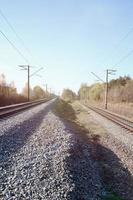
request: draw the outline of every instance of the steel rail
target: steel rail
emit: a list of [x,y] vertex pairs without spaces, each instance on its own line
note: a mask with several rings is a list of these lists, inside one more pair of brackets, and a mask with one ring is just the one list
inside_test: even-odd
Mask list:
[[99,114],[115,123],[125,129],[129,131],[129,132],[133,132],[133,121],[130,120],[125,118],[122,116],[120,116],[114,113],[107,111],[103,109],[92,106],[88,105],[90,106],[87,106],[88,108],[94,111]]
[[19,104],[10,105],[10,106],[1,107],[0,110],[0,119],[2,119],[6,117],[8,117],[16,113],[23,111],[27,109],[38,105],[46,102],[52,99],[50,97],[49,99],[47,98],[43,99],[30,102],[23,103]]

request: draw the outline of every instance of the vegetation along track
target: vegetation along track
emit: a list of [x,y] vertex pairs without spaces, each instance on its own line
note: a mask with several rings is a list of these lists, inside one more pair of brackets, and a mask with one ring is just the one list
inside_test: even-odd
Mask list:
[[92,106],[88,105],[90,106],[87,106],[88,108],[94,111],[99,114],[115,123],[125,129],[130,132],[133,132],[133,121],[129,121],[131,120],[125,118],[122,116],[120,116],[116,114],[103,109]]
[[5,106],[0,108],[0,119],[2,119],[6,117],[8,117],[14,114],[22,111],[35,106],[40,105],[38,104],[44,103],[52,99],[48,98],[44,98],[44,99],[33,101],[24,103],[11,105],[9,106]]

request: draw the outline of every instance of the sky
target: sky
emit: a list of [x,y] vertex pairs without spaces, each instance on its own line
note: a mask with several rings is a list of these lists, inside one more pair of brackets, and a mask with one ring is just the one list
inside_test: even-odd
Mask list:
[[[133,0],[110,0],[112,1],[103,0],[27,0],[20,1],[16,0],[0,0],[0,9],[6,17],[22,40],[21,43],[0,14],[0,29],[15,46],[24,56],[29,61],[27,62],[17,53],[3,36],[0,32],[0,73],[4,73],[8,82],[15,81],[15,85],[20,93],[27,80],[27,72],[19,69],[18,65],[32,65],[31,72],[32,73],[42,67],[44,69],[39,73],[42,77],[34,76],[31,79],[31,87],[38,85],[43,86],[48,83],[48,88],[50,88],[57,93],[61,92],[63,88],[69,88],[77,92],[82,83],[86,83],[89,85],[97,81],[95,77],[90,73],[92,72],[96,73],[101,78],[105,81],[105,69],[117,69],[116,75],[110,77],[110,79],[126,75],[133,77],[133,53],[128,57],[118,64],[119,60],[133,49]],[[122,39],[130,30],[130,34],[123,41]]]

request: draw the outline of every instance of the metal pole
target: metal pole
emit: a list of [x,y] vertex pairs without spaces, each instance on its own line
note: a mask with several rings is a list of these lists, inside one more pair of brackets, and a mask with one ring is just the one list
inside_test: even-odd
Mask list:
[[30,101],[30,66],[28,64],[28,101]]
[[48,88],[47,83],[46,86],[46,93],[47,95]]
[[45,87],[46,85],[46,98],[48,95],[48,85],[46,83]]
[[51,96],[52,89],[50,87],[50,98]]
[[27,70],[28,74],[28,81],[27,85],[28,83],[27,88],[28,91],[27,92],[28,101],[30,101],[30,77],[35,76],[33,75],[37,75],[40,76],[36,73],[43,69],[42,67],[36,71],[32,74],[30,76],[30,67],[32,66],[26,65],[19,65],[20,68],[21,66],[21,70]]
[[106,72],[106,82],[105,82],[98,76],[94,73],[92,71],[91,73],[97,78],[105,84],[105,109],[108,109],[108,90],[109,90],[108,86],[109,86],[108,80],[109,74],[111,75],[115,75],[113,74],[117,71],[113,69],[107,69]]
[[106,83],[105,96],[105,109],[108,109],[108,68],[106,71]]

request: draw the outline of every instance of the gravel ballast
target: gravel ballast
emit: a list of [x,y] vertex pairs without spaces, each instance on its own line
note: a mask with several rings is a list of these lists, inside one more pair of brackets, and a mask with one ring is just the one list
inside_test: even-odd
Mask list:
[[85,127],[86,124],[91,127],[90,132],[92,132],[92,135],[95,134],[99,136],[99,138],[96,145],[97,145],[97,156],[99,156],[99,164],[102,169],[102,176],[104,180],[104,181],[108,186],[112,190],[125,200],[132,200],[133,198],[133,134],[129,132],[112,122],[93,111],[89,109],[85,106],[78,102],[78,106],[81,108],[83,113],[86,113],[84,119],[81,120]]
[[44,104],[40,105],[16,115],[4,120],[0,121],[0,199],[3,200],[32,200],[39,200],[37,199],[50,200],[70,199],[79,200],[100,200],[103,190],[96,163],[92,158],[90,152],[91,147],[88,142],[85,142],[74,130],[70,128],[68,124],[62,121],[51,109],[54,105],[54,101],[51,101]]

